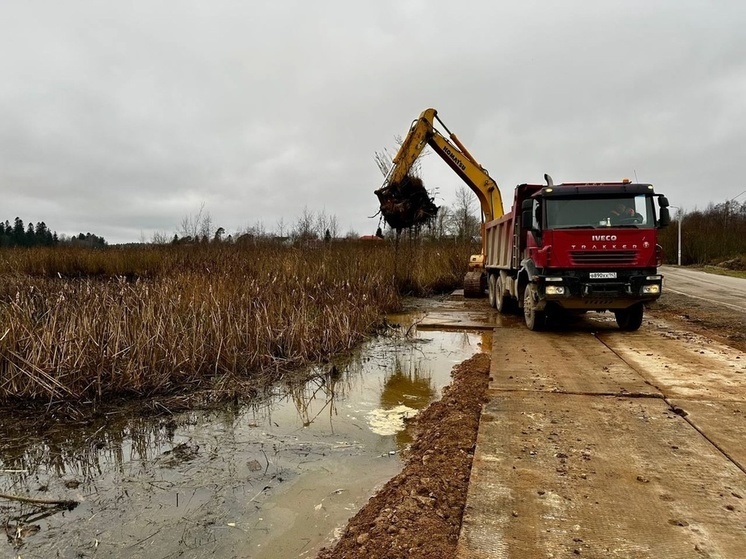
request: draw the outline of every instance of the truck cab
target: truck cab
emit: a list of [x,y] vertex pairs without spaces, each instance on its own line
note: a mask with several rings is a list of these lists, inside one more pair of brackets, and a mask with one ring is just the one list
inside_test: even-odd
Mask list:
[[655,193],[653,185],[624,181],[619,182],[554,184],[547,175],[547,185],[525,184],[516,187],[513,212],[486,225],[488,252],[486,266],[491,303],[499,310],[512,302],[523,311],[527,326],[532,329],[539,329],[548,317],[590,311],[612,311],[621,330],[636,330],[641,324],[645,305],[661,295],[662,277],[656,270],[662,259],[661,249],[657,242],[657,230],[670,222],[667,198]]

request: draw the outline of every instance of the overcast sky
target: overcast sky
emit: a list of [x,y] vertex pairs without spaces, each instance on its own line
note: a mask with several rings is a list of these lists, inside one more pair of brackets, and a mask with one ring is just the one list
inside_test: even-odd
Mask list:
[[[652,183],[676,205],[691,210],[730,199],[746,190],[746,179],[739,168],[746,154],[746,3],[742,1],[478,1],[408,0],[224,1],[153,0],[120,2],[68,0],[0,0],[0,219],[44,222],[59,234],[96,233],[111,243],[151,240],[154,233],[175,234],[185,217],[202,210],[230,234],[261,222],[270,231],[282,220],[290,227],[305,209],[337,216],[340,232],[373,233],[377,227],[375,190],[383,180],[373,158],[376,151],[391,149],[422,110],[431,106],[497,180],[508,207],[515,184],[541,181],[546,171],[558,182],[630,178]],[[423,178],[428,189],[437,189],[437,204],[453,205],[460,179],[433,153],[424,160]]]

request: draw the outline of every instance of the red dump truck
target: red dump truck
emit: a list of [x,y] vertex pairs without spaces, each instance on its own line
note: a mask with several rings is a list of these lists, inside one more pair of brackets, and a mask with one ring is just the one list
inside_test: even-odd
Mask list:
[[640,328],[645,304],[659,298],[662,287],[662,276],[656,271],[662,260],[661,246],[657,243],[657,230],[670,222],[668,199],[654,192],[653,185],[633,183],[626,179],[620,182],[576,183],[553,184],[552,178],[545,174],[546,184],[522,184],[516,187],[512,211],[484,225],[485,270],[490,304],[502,313],[522,309],[527,327],[532,330],[542,329],[548,319],[591,311],[613,311],[619,328],[630,331]]

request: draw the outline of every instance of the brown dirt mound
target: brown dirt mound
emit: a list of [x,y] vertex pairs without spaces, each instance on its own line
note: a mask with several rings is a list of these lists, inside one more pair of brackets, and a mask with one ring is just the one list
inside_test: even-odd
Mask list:
[[402,181],[391,183],[375,192],[380,202],[380,211],[385,220],[392,228],[399,230],[425,224],[435,218],[438,210],[420,178],[407,175]]
[[456,367],[452,373],[453,383],[445,389],[442,399],[432,404],[414,420],[415,440],[406,454],[406,463],[402,472],[386,484],[348,524],[345,531],[333,549],[322,549],[317,559],[391,559],[404,558],[451,559],[455,554],[467,492],[480,415],[488,383],[490,358],[488,354],[478,354]]
[[723,262],[718,263],[717,266],[730,270],[741,271],[746,271],[746,255],[727,260]]

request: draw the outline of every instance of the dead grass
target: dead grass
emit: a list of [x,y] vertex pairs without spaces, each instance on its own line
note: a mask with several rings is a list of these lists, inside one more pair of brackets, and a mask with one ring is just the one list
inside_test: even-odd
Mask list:
[[[427,293],[453,281],[458,249],[442,250],[417,243],[397,249],[356,243],[341,243],[312,249],[272,245],[253,247],[174,247],[96,250],[15,250],[0,253],[2,269],[15,271],[2,275],[0,285],[0,401],[75,402],[100,402],[117,396],[145,396],[210,390],[227,395],[251,378],[276,377],[311,362],[321,362],[356,345],[375,330],[383,313],[398,309],[400,288],[412,293]],[[406,262],[406,272],[397,272],[397,258]]]
[[739,259],[734,259],[721,263],[716,266],[705,266],[701,269],[709,273],[733,277],[746,278],[746,256]]

